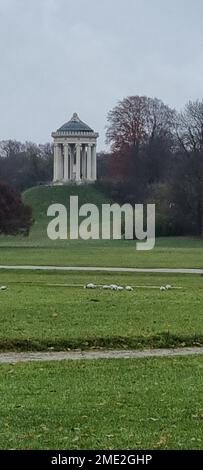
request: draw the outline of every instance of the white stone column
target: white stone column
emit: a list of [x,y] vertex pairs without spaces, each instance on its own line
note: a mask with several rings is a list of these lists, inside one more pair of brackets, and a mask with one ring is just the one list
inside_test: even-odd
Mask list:
[[69,146],[66,142],[64,145],[64,181],[68,181],[70,179],[69,172]]
[[92,176],[91,165],[91,144],[88,144],[87,151],[87,180],[91,180]]
[[53,170],[53,182],[56,182],[57,180],[57,175],[58,177],[57,170],[57,145],[58,144],[54,143],[54,155]]
[[84,167],[85,175],[85,179],[87,179],[87,146],[85,145],[84,155],[85,157]]
[[62,149],[61,144],[58,144],[57,147],[57,159],[58,175],[58,181],[63,181],[64,174],[63,169],[63,160]]
[[95,181],[96,181],[97,177],[97,164],[96,149],[96,145],[93,145],[92,148],[92,180]]
[[86,171],[86,149],[85,145],[83,145],[82,150],[82,179],[85,180],[86,180],[87,176]]
[[81,146],[78,142],[76,145],[76,181],[80,181],[81,178],[80,173],[80,158],[81,150]]
[[55,182],[64,180],[63,179],[63,157],[61,149],[61,145],[57,143],[56,145],[55,143],[54,158],[54,180]]
[[73,178],[73,157],[74,159],[73,154],[73,150],[71,145],[69,145],[69,179],[72,180]]

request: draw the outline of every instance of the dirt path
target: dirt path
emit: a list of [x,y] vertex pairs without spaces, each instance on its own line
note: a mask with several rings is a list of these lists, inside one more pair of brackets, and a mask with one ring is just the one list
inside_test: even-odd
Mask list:
[[37,271],[35,270],[48,271],[52,270],[57,271],[73,271],[96,272],[115,272],[138,273],[171,273],[178,274],[176,273],[183,274],[203,274],[203,269],[190,268],[146,268],[124,267],[109,267],[77,266],[50,266],[28,265],[0,265],[0,269],[11,270],[30,270]]
[[134,359],[156,357],[174,357],[178,356],[203,355],[203,348],[193,347],[195,348],[160,349],[138,350],[131,350],[125,351],[121,350],[103,351],[83,351],[61,352],[53,352],[13,353],[4,353],[0,354],[0,364],[7,363],[28,362],[37,361],[41,362],[48,361],[77,360],[85,360],[108,359]]

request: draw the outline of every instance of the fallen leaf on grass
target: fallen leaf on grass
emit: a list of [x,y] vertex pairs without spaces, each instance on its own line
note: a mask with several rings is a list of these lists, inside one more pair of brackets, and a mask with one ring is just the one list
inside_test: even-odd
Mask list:
[[71,438],[72,442],[77,442],[79,439],[79,437],[78,436],[74,437],[72,440]]
[[46,425],[42,425],[40,426],[41,428],[44,432],[48,432],[49,429],[48,429]]
[[157,446],[160,447],[161,447],[166,444],[166,443],[168,439],[168,437],[163,435],[162,435],[157,443]]

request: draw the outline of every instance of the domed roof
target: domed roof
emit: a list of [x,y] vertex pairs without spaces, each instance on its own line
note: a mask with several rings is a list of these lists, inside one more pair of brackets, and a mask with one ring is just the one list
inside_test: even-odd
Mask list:
[[78,113],[74,113],[70,121],[69,121],[64,124],[58,129],[57,128],[57,132],[68,133],[70,132],[71,134],[75,132],[76,133],[85,132],[89,133],[90,132],[95,132],[89,126],[80,120],[77,114]]

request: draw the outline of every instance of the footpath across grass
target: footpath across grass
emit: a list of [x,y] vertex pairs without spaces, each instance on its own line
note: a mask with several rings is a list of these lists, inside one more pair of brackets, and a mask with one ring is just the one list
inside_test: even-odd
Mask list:
[[1,420],[0,449],[150,449],[202,449],[203,406],[202,395],[202,360],[198,356],[185,358],[171,358],[127,360],[103,360],[55,363],[32,363],[0,366],[1,379],[0,384],[0,412]]
[[[39,351],[53,349],[58,350],[75,349],[106,348],[110,349],[117,348],[170,347],[199,346],[203,345],[202,311],[203,299],[203,277],[194,275],[142,274],[79,273],[35,272],[0,271],[1,283],[7,286],[7,290],[0,292],[0,351],[39,350]],[[120,292],[98,289],[90,290],[83,287],[88,281],[97,284],[110,284],[115,283],[123,286],[130,285],[135,286],[133,292],[124,291]],[[167,284],[179,289],[173,289],[160,293],[159,286]],[[150,286],[158,287],[151,290]]]

